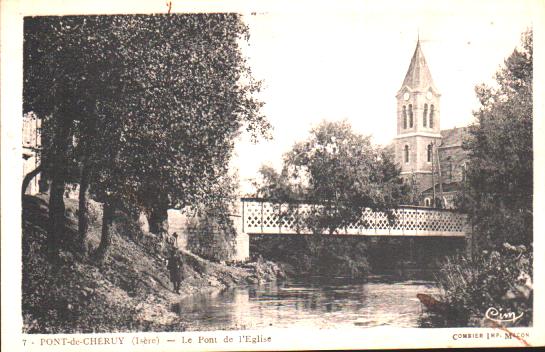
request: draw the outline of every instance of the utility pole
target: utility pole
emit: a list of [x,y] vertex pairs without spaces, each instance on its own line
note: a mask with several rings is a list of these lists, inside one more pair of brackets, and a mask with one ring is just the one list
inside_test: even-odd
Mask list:
[[[444,198],[443,197],[442,177],[441,171],[440,162],[438,151],[438,148],[435,148],[435,150],[437,154],[438,175],[439,189],[439,191],[441,203],[443,203]],[[444,207],[444,204],[441,205]]]
[[463,164],[462,167],[462,206],[465,210],[466,200],[466,185],[467,187],[466,178],[466,164]]
[[433,207],[435,208],[436,204],[436,198],[435,179],[435,160],[433,150],[435,146],[435,142],[433,142],[431,143],[432,147],[431,155],[432,167],[432,187],[433,191],[432,206]]

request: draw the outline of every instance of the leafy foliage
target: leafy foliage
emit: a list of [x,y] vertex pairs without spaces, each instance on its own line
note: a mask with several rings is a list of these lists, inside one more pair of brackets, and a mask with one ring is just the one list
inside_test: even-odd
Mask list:
[[[25,111],[35,110],[40,116],[47,116],[51,143],[45,143],[46,170],[53,170],[54,183],[59,190],[71,178],[69,170],[83,168],[88,174],[92,197],[115,208],[145,207],[167,214],[165,209],[206,202],[214,185],[225,175],[236,137],[244,126],[255,138],[266,136],[270,126],[260,111],[262,103],[253,96],[260,88],[260,82],[254,80],[240,49],[240,43],[248,37],[248,30],[238,14],[193,14],[189,15],[50,17],[27,18],[25,22]],[[58,204],[53,213],[61,213],[62,198],[49,204]]]
[[517,48],[505,61],[504,65],[496,74],[496,87],[481,85],[475,89],[482,106],[475,114],[478,122],[470,128],[471,136],[464,146],[469,152],[469,160],[467,172],[467,186],[460,203],[468,212],[474,227],[474,231],[480,244],[498,246],[505,242],[528,245],[532,242],[533,160],[532,131],[532,82],[533,64],[532,31],[523,34],[521,48]]
[[[248,34],[238,15],[222,14],[205,15],[136,17],[124,18],[120,41],[124,44],[119,53],[121,59],[129,68],[122,77],[123,88],[128,93],[121,112],[126,120],[119,138],[123,140],[122,158],[128,161],[127,170],[138,170],[138,175],[130,175],[129,182],[137,185],[139,202],[145,204],[152,200],[178,208],[203,200],[214,183],[226,173],[235,138],[244,122],[254,132],[265,131],[269,125],[259,113],[260,103],[253,98],[253,93],[259,90],[260,84],[252,79],[240,51],[238,40]],[[145,46],[139,43],[152,43]]]
[[499,251],[484,251],[471,258],[460,255],[447,258],[442,265],[441,269],[436,276],[437,281],[444,292],[444,299],[454,311],[458,312],[468,320],[473,316],[482,319],[489,308],[503,309],[504,312],[513,312],[517,315],[522,314],[521,320],[515,321],[517,325],[526,326],[532,322],[533,304],[532,264],[533,260],[532,250],[522,245],[515,247],[505,243]]
[[496,85],[492,87],[481,85],[475,88],[482,107],[475,113],[478,122],[470,128],[471,136],[463,145],[470,152],[465,188],[458,198],[459,206],[467,211],[473,226],[473,237],[481,248],[486,248],[471,259],[461,256],[446,260],[436,278],[445,291],[445,299],[458,311],[468,317],[472,315],[482,318],[489,307],[501,308],[524,315],[516,324],[527,325],[532,321],[533,289],[532,285],[533,183],[532,109],[533,46],[532,31],[523,34],[521,47],[514,50],[496,75]]
[[359,219],[363,210],[367,207],[388,212],[399,205],[406,196],[407,190],[399,176],[399,171],[389,153],[371,144],[370,138],[353,132],[348,121],[334,122],[325,121],[311,131],[311,136],[305,141],[296,143],[291,151],[285,155],[283,168],[281,174],[276,174],[273,169],[266,167],[261,168],[263,183],[258,192],[266,197],[281,200],[299,200],[320,205],[314,215],[306,220],[309,227],[318,231],[327,230],[331,233],[337,228]]
[[295,236],[284,235],[280,238],[268,235],[260,235],[251,237],[250,251],[253,255],[262,257],[287,265],[285,269],[291,276],[312,275],[322,275],[332,277],[342,276],[356,278],[366,278],[370,268],[367,258],[367,243],[361,238],[338,236]]
[[231,259],[235,250],[236,231],[234,222],[230,215],[233,214],[233,209],[238,199],[238,178],[236,174],[234,175],[226,175],[219,180],[204,203],[200,203],[193,207],[193,215],[188,225],[189,229],[187,243],[188,250],[204,258],[214,261],[225,261]]

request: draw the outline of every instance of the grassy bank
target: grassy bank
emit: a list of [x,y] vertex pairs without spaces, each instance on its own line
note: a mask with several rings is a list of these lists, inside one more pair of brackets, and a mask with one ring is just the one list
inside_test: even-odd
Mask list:
[[[115,332],[142,331],[183,331],[191,328],[191,323],[174,313],[172,308],[181,296],[208,290],[220,290],[232,285],[269,281],[283,275],[276,265],[270,262],[251,263],[235,266],[227,266],[205,260],[186,251],[182,251],[184,262],[184,280],[181,286],[181,295],[173,293],[165,263],[167,252],[153,236],[133,232],[127,218],[121,213],[117,213],[113,226],[113,241],[109,257],[101,264],[96,263],[91,256],[76,250],[78,244],[71,241],[77,237],[77,201],[66,198],[66,246],[62,249],[58,260],[52,260],[46,254],[46,233],[48,217],[47,196],[25,196],[23,203],[23,277],[22,288],[23,292],[22,307],[25,333]],[[100,242],[101,210],[100,204],[91,202],[91,218],[89,233],[85,246],[91,254]]]

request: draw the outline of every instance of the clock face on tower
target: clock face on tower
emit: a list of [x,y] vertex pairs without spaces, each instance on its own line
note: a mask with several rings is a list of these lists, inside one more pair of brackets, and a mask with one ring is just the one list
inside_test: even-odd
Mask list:
[[405,94],[404,92],[403,98],[406,102],[408,100],[410,96],[408,92],[406,92]]

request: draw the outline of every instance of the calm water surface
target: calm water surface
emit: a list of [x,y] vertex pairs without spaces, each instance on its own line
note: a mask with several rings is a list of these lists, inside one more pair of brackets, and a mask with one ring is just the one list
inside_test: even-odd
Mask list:
[[412,280],[398,281],[379,276],[366,283],[356,283],[347,279],[330,279],[292,280],[284,282],[233,288],[220,292],[192,295],[181,300],[178,308],[181,315],[188,321],[192,322],[189,330],[250,329],[256,329],[268,327],[295,327],[340,328],[348,326],[374,327],[379,326],[418,327],[422,314],[420,304],[416,297],[417,293],[435,294],[439,292],[433,282]]

